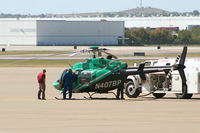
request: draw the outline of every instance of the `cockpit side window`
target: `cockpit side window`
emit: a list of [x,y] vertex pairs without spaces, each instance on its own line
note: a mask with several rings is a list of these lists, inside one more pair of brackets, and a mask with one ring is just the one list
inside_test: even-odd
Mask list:
[[81,85],[82,84],[89,83],[90,82],[92,73],[88,71],[83,71],[82,73],[81,71],[80,80]]

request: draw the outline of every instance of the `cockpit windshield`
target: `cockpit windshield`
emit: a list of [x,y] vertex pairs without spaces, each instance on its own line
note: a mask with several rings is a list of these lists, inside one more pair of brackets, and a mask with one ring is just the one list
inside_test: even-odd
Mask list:
[[59,76],[57,80],[58,81],[60,81],[66,72],[68,72],[68,69],[63,70],[62,72]]

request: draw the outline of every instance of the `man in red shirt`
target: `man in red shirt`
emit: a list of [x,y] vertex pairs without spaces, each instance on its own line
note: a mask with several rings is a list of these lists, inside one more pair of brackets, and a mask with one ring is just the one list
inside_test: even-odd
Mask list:
[[39,85],[38,98],[39,99],[41,99],[40,96],[42,92],[42,100],[46,100],[45,97],[45,87],[46,89],[45,81],[46,77],[45,72],[46,74],[46,69],[43,69],[43,72],[39,73],[37,77],[37,78]]

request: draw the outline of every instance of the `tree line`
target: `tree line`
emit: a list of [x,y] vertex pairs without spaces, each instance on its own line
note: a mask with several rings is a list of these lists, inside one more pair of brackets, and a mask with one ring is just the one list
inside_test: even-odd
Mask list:
[[184,43],[191,44],[200,44],[200,27],[196,27],[198,28],[194,28],[191,30],[181,30],[176,34],[175,35],[172,31],[166,30],[152,30],[143,28],[135,29],[125,29],[125,37],[129,39],[127,40],[126,41],[126,45],[136,45],[153,44],[186,44]]

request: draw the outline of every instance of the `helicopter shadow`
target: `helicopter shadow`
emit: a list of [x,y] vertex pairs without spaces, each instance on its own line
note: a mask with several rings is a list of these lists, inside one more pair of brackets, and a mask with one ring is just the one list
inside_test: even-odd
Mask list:
[[[73,101],[88,100],[94,100],[95,102],[95,100],[99,101],[97,100],[108,101],[136,101],[134,102],[141,101],[173,101],[171,102],[176,101],[180,101],[178,102],[184,101],[182,102],[189,101],[187,102],[194,101],[200,101],[200,98],[196,97],[189,99],[178,99],[175,97],[165,97],[161,98],[149,97],[142,97],[132,98],[118,99],[114,97],[109,98],[111,97],[88,97],[84,96],[83,98],[78,98],[66,99],[66,101]],[[59,100],[63,100],[61,99],[56,99]]]
[[85,96],[82,98],[78,98],[64,99],[64,100],[61,98],[59,98],[55,97],[56,100],[71,101],[75,101],[84,100],[119,100],[121,99],[111,98],[107,98],[103,97],[105,98],[98,97],[94,97],[90,98],[91,97],[85,97]]
[[146,101],[151,102],[167,102],[165,101],[170,102],[195,102],[193,101],[198,102],[200,101],[200,98],[183,99],[171,98],[173,97],[159,98],[147,97],[145,98],[127,98],[123,99],[109,98],[75,98],[63,100],[61,101],[116,101],[131,102],[148,102]]
[[99,97],[91,97],[93,98],[88,97],[84,97],[85,100],[121,100],[119,99],[113,98]]

